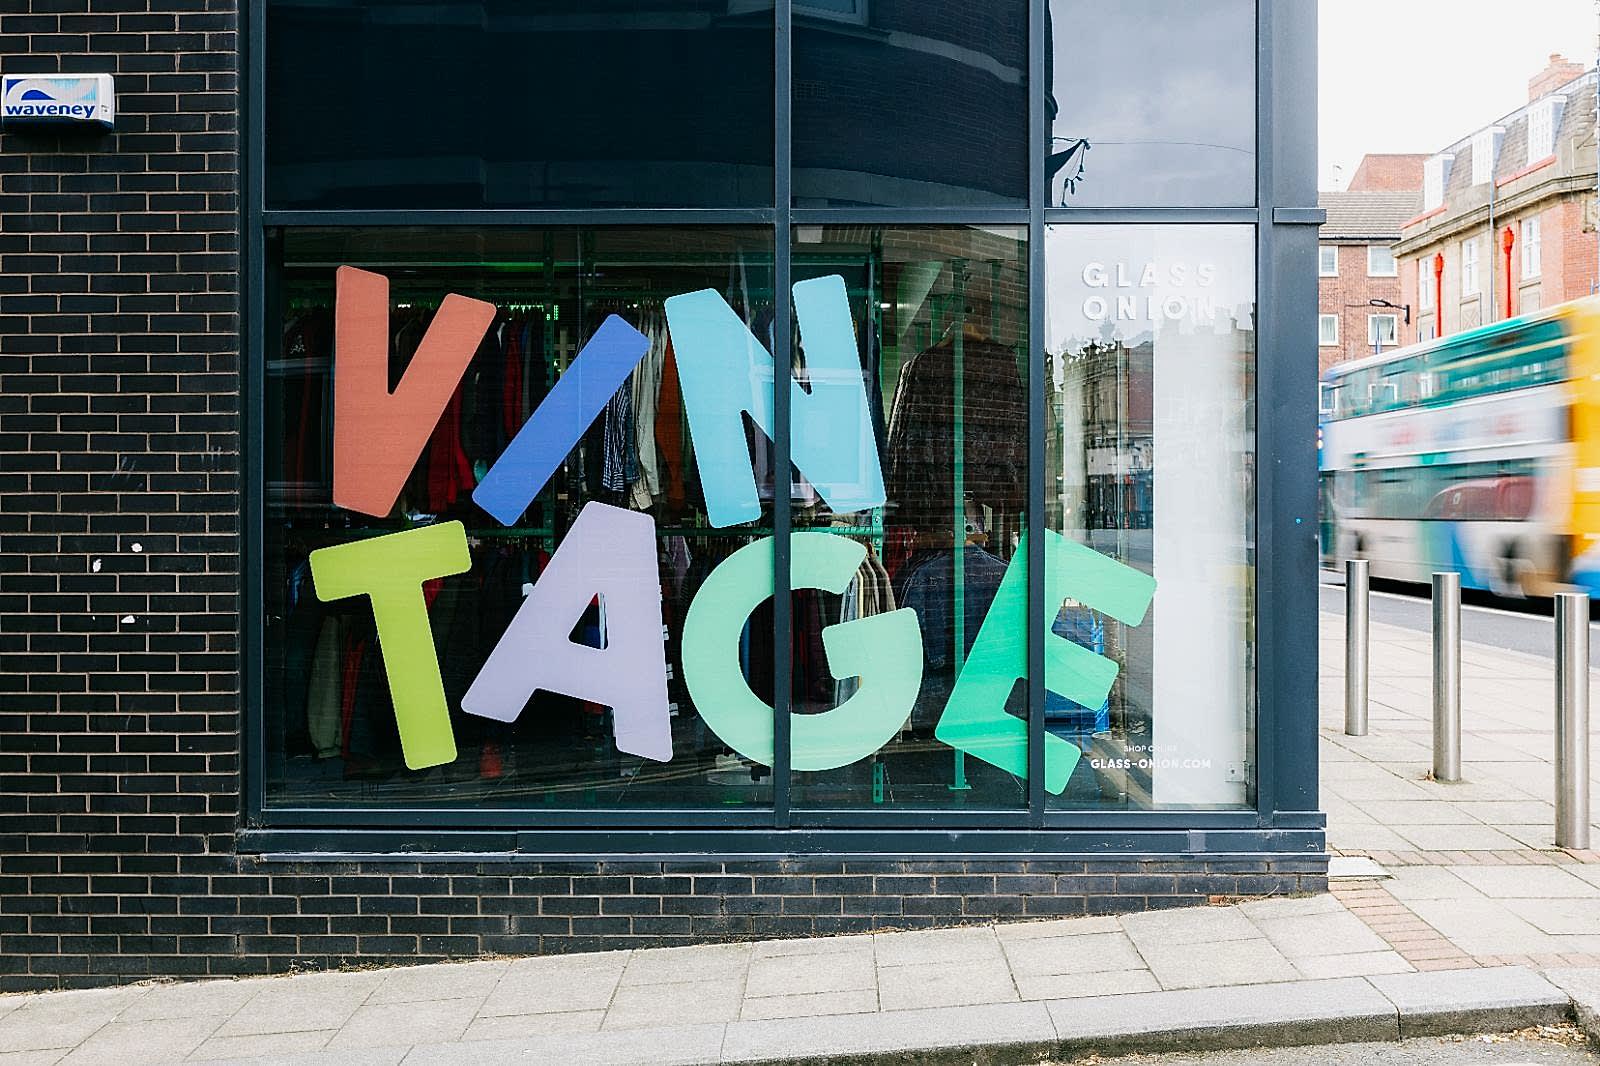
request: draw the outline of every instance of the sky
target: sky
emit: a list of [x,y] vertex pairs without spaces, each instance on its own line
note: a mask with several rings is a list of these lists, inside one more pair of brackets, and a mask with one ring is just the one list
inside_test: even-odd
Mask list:
[[1321,0],[1319,7],[1319,188],[1342,189],[1366,152],[1435,152],[1527,103],[1527,80],[1545,67],[1552,51],[1593,67],[1600,17],[1595,0]]

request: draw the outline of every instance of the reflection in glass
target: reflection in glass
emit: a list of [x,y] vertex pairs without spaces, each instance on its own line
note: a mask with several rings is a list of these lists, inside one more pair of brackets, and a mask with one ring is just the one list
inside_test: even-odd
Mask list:
[[[453,229],[292,230],[268,235],[270,348],[266,368],[265,727],[266,800],[270,804],[734,808],[770,804],[770,772],[735,753],[707,726],[684,685],[680,645],[689,605],[711,572],[737,549],[771,534],[770,442],[754,435],[740,461],[766,471],[765,504],[754,522],[710,529],[662,300],[678,293],[713,287],[757,336],[768,337],[774,310],[770,230]],[[462,698],[556,550],[568,542],[583,506],[594,500],[651,517],[668,665],[672,759],[663,763],[618,752],[608,707],[538,691],[510,723],[461,713]],[[377,519],[335,508],[331,500],[333,281],[341,264],[388,276],[390,388],[399,380],[446,293],[492,302],[496,315],[390,514]],[[306,560],[315,548],[451,520],[467,526],[473,567],[466,573],[425,583],[424,592],[458,752],[456,761],[417,772],[405,768],[368,600],[318,601]],[[573,357],[610,315],[618,316],[649,338],[649,350],[524,513],[508,527],[477,508],[471,493],[544,397],[573,367]],[[770,624],[745,626],[738,648],[740,670],[757,695],[771,701],[773,651]],[[574,643],[604,646],[608,601],[595,599],[568,636]]]
[[1027,179],[1027,4],[1022,0],[922,0],[861,0],[860,5],[846,5],[854,15],[826,17],[835,4],[795,3],[793,59],[793,194],[796,207],[853,206],[954,206],[1024,202]]
[[1117,662],[1122,670],[1105,705],[1085,708],[1053,694],[1047,699],[1046,729],[1080,747],[1084,753],[1064,795],[1049,800],[1054,807],[1234,807],[1248,802],[1252,781],[1250,734],[1253,728],[1254,233],[1246,226],[1054,226],[1046,232],[1046,512],[1049,528],[1156,578],[1152,610],[1139,626],[1127,626],[1069,598],[1061,606],[1053,631]]
[[[798,227],[794,233],[794,279],[840,275],[846,284],[874,433],[885,476],[887,505],[849,513],[833,513],[802,478],[792,486],[795,528],[845,536],[866,548],[866,555],[842,596],[808,589],[794,593],[794,714],[802,717],[830,712],[870,679],[835,676],[822,642],[828,627],[911,607],[922,643],[922,679],[903,723],[881,750],[837,769],[794,773],[795,807],[1015,807],[1026,803],[1025,782],[937,741],[932,735],[1007,571],[1024,565],[1018,549],[1027,501],[1027,294],[1025,230],[1020,227],[970,228]],[[808,382],[803,321],[796,353],[796,375]],[[1025,716],[1025,686],[1018,684],[1004,710]],[[1004,624],[1025,628],[1021,605]]]
[[1255,202],[1256,14],[1254,0],[1136,0],[1111,4],[1097,0],[1050,0],[1047,11],[1051,82],[1045,87],[1052,142],[1047,158],[1050,206],[1250,206]]
[[487,0],[443,4],[424,0],[266,0],[266,199],[269,207],[380,209],[771,206],[773,183],[773,20],[771,0],[670,0],[643,6],[629,0]]

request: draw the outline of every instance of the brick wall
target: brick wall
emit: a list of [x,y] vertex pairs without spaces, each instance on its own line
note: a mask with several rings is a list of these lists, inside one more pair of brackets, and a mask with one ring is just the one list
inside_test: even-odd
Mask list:
[[25,12],[0,11],[0,67],[8,73],[115,73],[120,111],[115,133],[0,133],[0,991],[103,984],[149,976],[261,973],[363,960],[424,961],[489,952],[547,952],[741,937],[818,934],[1179,905],[1224,896],[1319,890],[1327,884],[1323,858],[868,863],[845,859],[775,860],[757,863],[283,862],[235,853],[240,807],[238,52],[236,0],[32,0]]
[[206,925],[181,913],[180,899],[205,890],[208,875],[226,873],[238,806],[238,135],[237,14],[232,0],[39,0],[0,12],[0,66],[8,73],[115,73],[120,113],[115,132],[0,133],[0,684],[0,988],[32,987],[183,967],[183,938]]
[[1395,313],[1398,335],[1403,344],[1410,339],[1410,333],[1405,325],[1403,312],[1368,306],[1369,299],[1384,299],[1396,304],[1403,303],[1400,277],[1368,277],[1367,245],[1338,245],[1338,277],[1319,277],[1319,314],[1336,314],[1340,320],[1337,346],[1319,346],[1319,373],[1338,363],[1374,354],[1368,340],[1368,315]]

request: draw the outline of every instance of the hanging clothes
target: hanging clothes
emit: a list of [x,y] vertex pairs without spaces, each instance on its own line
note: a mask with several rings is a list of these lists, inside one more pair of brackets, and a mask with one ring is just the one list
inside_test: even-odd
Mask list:
[[665,343],[662,376],[658,398],[655,431],[665,483],[664,492],[669,513],[682,513],[686,499],[684,480],[685,447],[682,429],[683,405],[672,342],[669,337]]

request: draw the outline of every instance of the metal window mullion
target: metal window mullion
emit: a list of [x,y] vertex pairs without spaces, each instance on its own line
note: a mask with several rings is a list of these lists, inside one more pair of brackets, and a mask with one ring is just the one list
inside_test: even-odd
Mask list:
[[244,262],[237,284],[241,306],[240,369],[241,470],[243,479],[239,533],[244,559],[240,620],[243,768],[244,818],[257,819],[265,806],[264,628],[258,620],[264,618],[264,529],[262,523],[265,496],[264,395],[265,337],[262,203],[264,192],[264,78],[265,4],[249,7],[244,37],[243,128],[241,132],[239,165],[244,184],[241,206]]
[[791,430],[792,305],[789,296],[792,277],[791,248],[791,96],[792,16],[790,0],[775,0],[774,69],[774,362],[773,562],[774,572],[774,662],[773,828],[782,830],[790,825],[791,748],[790,709],[792,690],[792,639],[791,554],[792,510],[790,486]]
[[1272,209],[1276,202],[1272,160],[1273,104],[1271,98],[1272,69],[1267,57],[1273,40],[1271,3],[1258,1],[1256,15],[1257,34],[1256,63],[1256,150],[1257,174],[1256,201],[1259,215],[1255,232],[1256,346],[1254,382],[1256,476],[1253,524],[1255,531],[1254,587],[1251,606],[1254,618],[1254,721],[1247,726],[1254,747],[1246,754],[1253,764],[1258,818],[1266,822],[1276,805],[1275,789],[1276,761],[1274,757],[1278,716],[1272,695],[1274,659],[1270,643],[1260,640],[1265,625],[1274,625],[1274,604],[1261,593],[1274,580],[1273,477],[1273,465],[1262,463],[1262,412],[1259,400],[1262,375],[1261,354],[1273,344]]
[[1045,724],[1044,643],[1048,630],[1045,624],[1045,506],[1044,211],[1048,190],[1045,165],[1049,145],[1044,94],[1049,57],[1045,49],[1047,0],[1031,0],[1029,11],[1028,115],[1029,165],[1028,188],[1029,211],[1027,260],[1028,322],[1028,479],[1026,530],[1027,615],[1028,807],[1030,827],[1043,828],[1045,815]]

